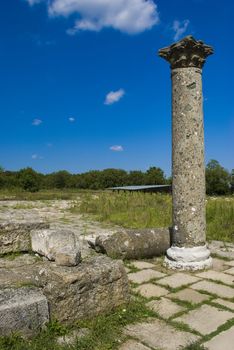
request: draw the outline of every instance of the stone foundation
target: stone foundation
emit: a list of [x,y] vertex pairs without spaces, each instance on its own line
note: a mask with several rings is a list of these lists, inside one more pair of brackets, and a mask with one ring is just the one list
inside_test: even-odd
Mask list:
[[45,229],[49,228],[49,224],[42,222],[7,222],[5,223],[0,223],[0,254],[3,254],[15,252],[26,252],[31,250],[31,241],[30,232],[33,230],[38,230]]

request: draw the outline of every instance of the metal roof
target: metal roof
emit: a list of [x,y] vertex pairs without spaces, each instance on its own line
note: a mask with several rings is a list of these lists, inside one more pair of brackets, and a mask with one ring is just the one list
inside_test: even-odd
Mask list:
[[116,187],[112,187],[107,189],[114,190],[131,190],[129,191],[140,190],[154,189],[160,188],[171,187],[171,185],[145,185],[141,186],[130,186]]

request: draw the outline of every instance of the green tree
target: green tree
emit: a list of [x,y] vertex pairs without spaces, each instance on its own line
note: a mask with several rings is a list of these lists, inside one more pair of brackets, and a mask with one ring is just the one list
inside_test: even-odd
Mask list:
[[130,171],[128,175],[128,185],[144,185],[145,181],[145,174],[141,171]]
[[69,184],[69,182],[71,175],[68,171],[64,170],[60,170],[62,171],[55,172],[49,175],[47,179],[47,186],[48,184],[50,188],[53,188],[62,189],[70,187]]
[[145,177],[145,184],[148,185],[156,185],[165,184],[166,182],[166,181],[163,170],[161,168],[155,167],[150,167],[147,171]]
[[232,195],[234,192],[234,169],[232,169],[231,174],[231,178],[230,183],[231,191]]
[[230,193],[230,185],[231,177],[228,171],[221,166],[217,160],[210,160],[206,167],[206,190],[207,194],[212,195],[224,195]]
[[39,174],[31,168],[28,167],[20,170],[17,175],[19,184],[24,190],[31,192],[35,192],[39,191],[41,182],[41,178],[40,174]]

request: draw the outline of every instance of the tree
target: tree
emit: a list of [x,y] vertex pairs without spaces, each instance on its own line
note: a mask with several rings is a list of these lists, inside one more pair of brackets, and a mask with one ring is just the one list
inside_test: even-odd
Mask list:
[[148,185],[156,185],[165,184],[166,182],[166,181],[163,170],[161,168],[155,167],[150,167],[147,171],[145,177],[145,184]]
[[64,170],[60,170],[62,171],[55,172],[49,175],[48,174],[47,182],[49,186],[49,187],[54,188],[61,189],[68,188],[69,186],[69,182],[71,175],[68,171]]
[[141,171],[130,171],[128,175],[128,184],[131,185],[144,185],[145,181],[145,174]]
[[224,195],[230,193],[230,184],[231,178],[229,172],[221,166],[217,160],[210,160],[206,167],[206,190],[207,194],[212,195]]
[[233,195],[234,191],[234,169],[232,169],[231,174],[231,178],[230,182],[231,188],[231,192]]
[[20,187],[21,187],[25,190],[31,192],[35,192],[39,191],[41,182],[41,178],[40,174],[39,174],[31,168],[23,168],[25,169],[21,169],[18,173],[18,179]]

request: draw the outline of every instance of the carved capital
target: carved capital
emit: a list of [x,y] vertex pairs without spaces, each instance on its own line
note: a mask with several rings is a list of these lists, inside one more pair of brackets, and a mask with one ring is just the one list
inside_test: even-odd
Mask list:
[[202,68],[205,62],[207,57],[213,53],[213,47],[206,45],[203,41],[195,39],[190,35],[175,43],[170,46],[163,48],[159,50],[159,56],[167,60],[170,64],[172,69],[176,68],[180,68],[193,67]]

